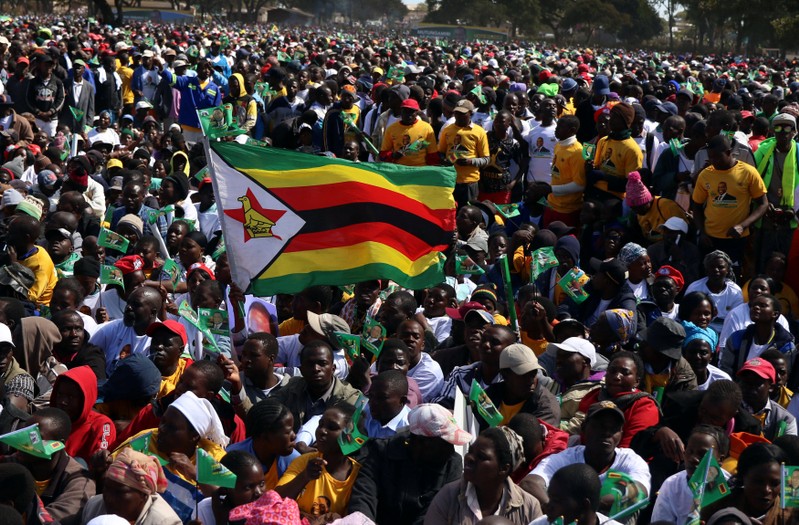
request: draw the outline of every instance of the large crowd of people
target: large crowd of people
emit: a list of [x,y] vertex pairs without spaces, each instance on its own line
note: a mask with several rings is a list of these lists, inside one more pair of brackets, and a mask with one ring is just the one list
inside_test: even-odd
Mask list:
[[[458,42],[332,29],[131,24],[116,28],[76,19],[24,18],[0,21],[0,243],[0,525],[358,524],[728,524],[787,525],[799,522],[799,479],[783,467],[798,466],[799,368],[794,335],[799,327],[797,212],[799,88],[797,64],[782,59],[577,48],[521,43]],[[256,299],[235,285],[220,225],[212,178],[197,110],[231,104],[237,141],[261,148],[268,167],[271,147],[364,163],[454,167],[455,230],[441,282],[411,291],[383,278]],[[235,483],[206,483],[207,460],[236,475]],[[361,336],[361,353],[351,353],[345,334]],[[618,512],[626,500],[641,502],[632,512]],[[607,489],[624,480],[624,499]],[[704,492],[721,495],[705,505]]]

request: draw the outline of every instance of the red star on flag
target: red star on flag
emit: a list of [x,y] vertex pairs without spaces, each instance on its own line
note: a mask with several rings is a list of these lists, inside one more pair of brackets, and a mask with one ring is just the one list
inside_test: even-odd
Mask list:
[[245,243],[252,238],[265,237],[273,237],[280,240],[280,237],[271,233],[271,226],[275,225],[286,212],[285,210],[272,210],[263,208],[257,200],[251,189],[248,188],[245,196],[237,199],[242,202],[242,207],[238,209],[225,209],[224,214],[245,225],[243,226]]

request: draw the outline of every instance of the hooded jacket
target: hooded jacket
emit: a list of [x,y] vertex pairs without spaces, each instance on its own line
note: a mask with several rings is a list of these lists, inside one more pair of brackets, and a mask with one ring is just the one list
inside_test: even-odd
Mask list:
[[236,95],[231,92],[229,96],[224,98],[223,103],[229,103],[233,104],[236,122],[240,128],[248,132],[256,125],[258,114],[258,105],[256,101],[247,91],[243,75],[239,73],[234,73],[231,77],[236,78],[239,86],[239,91]]
[[70,370],[56,379],[50,401],[51,406],[58,407],[58,385],[64,381],[73,381],[78,385],[83,395],[83,407],[81,413],[77,419],[72,421],[72,431],[66,442],[65,449],[70,456],[83,459],[88,463],[92,454],[98,450],[107,450],[117,437],[115,427],[110,418],[92,409],[97,400],[98,394],[97,378],[89,366],[80,366]]

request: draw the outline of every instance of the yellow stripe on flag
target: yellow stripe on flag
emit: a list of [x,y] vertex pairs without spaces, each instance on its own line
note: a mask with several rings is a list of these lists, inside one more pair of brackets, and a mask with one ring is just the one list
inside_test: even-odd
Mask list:
[[311,272],[320,271],[329,272],[342,271],[362,266],[365,262],[376,261],[397,268],[407,275],[412,276],[420,274],[439,261],[439,253],[435,252],[422,256],[414,262],[395,249],[379,242],[369,241],[348,246],[296,252],[283,252],[266,271],[256,278],[267,278],[272,279],[301,272]]
[[[454,204],[451,188],[446,187],[415,185],[396,186],[380,175],[367,170],[360,170],[356,168],[332,164],[324,167],[322,172],[319,168],[298,169],[287,171],[249,170],[240,170],[264,185],[267,189],[291,188],[305,186],[317,187],[321,185],[349,182],[353,182],[368,185],[395,192],[421,202],[429,208],[435,210],[452,208]],[[364,197],[368,198],[367,192]]]

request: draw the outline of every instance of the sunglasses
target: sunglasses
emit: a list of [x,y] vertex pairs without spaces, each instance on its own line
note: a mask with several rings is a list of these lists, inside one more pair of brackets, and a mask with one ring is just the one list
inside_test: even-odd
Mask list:
[[794,130],[793,126],[789,125],[777,125],[773,128],[775,133],[789,133],[793,131],[795,131]]

